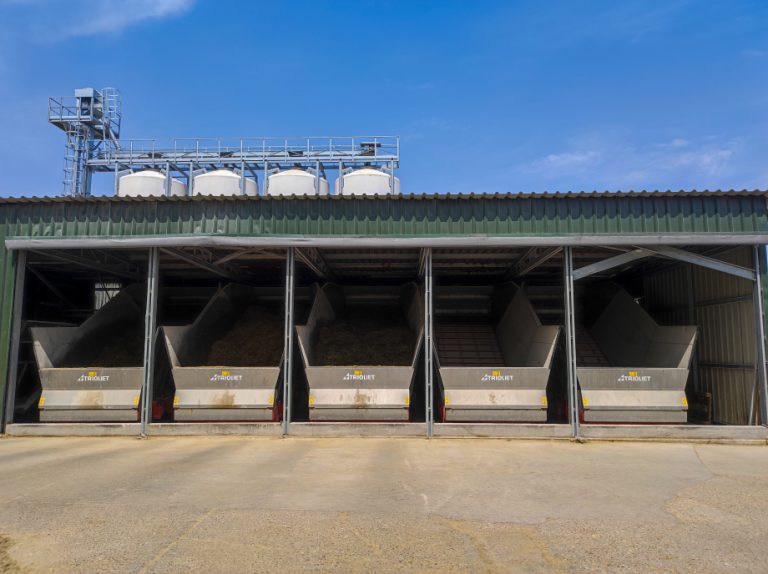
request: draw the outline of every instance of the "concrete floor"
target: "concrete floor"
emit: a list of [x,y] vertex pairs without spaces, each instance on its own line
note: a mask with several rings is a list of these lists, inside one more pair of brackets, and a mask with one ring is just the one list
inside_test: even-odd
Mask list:
[[768,447],[647,443],[588,443],[470,439],[349,439],[198,437],[138,439],[116,438],[7,438],[0,440],[0,572],[168,573],[173,572],[538,572],[716,572],[765,573],[768,569]]

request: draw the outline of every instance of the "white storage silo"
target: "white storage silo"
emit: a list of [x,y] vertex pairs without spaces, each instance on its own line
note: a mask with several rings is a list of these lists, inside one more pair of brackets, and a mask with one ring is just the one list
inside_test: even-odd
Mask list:
[[[268,177],[267,194],[279,196],[292,195],[318,195],[316,176],[309,172],[299,168],[292,168],[273,174]],[[329,183],[324,177],[320,177],[319,184],[319,196],[327,196],[329,193]]]
[[338,177],[335,183],[335,194],[348,195],[385,195],[389,194],[400,195],[400,180],[394,177],[394,190],[390,189],[390,175],[383,171],[370,167],[365,167],[350,172],[343,176],[343,188],[340,192],[340,183]]
[[255,196],[258,195],[258,187],[256,181],[245,177],[245,194],[241,189],[241,182],[242,176],[231,170],[224,169],[220,169],[198,175],[194,177],[193,184],[192,195],[228,196],[239,195]]
[[[143,170],[120,177],[118,185],[117,195],[127,197],[154,197],[166,195],[166,176],[161,172],[154,170]],[[187,194],[187,186],[182,182],[171,177],[169,196],[183,196]]]

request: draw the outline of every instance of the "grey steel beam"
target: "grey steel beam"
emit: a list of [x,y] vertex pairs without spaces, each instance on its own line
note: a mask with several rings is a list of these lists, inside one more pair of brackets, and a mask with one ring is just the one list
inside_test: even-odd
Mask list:
[[417,272],[419,277],[423,277],[425,272],[426,261],[428,248],[423,248],[419,250],[418,272]]
[[622,266],[639,259],[650,257],[654,254],[648,249],[638,248],[588,265],[572,271],[572,275],[574,282],[589,276]]
[[374,163],[387,168],[387,164],[397,159],[394,155],[383,155],[378,157],[346,155],[333,158],[327,155],[323,156],[287,156],[282,154],[236,153],[228,155],[220,154],[201,154],[193,158],[189,154],[164,151],[156,153],[152,156],[146,154],[112,153],[108,158],[88,158],[87,163],[90,170],[102,172],[110,171],[115,162],[130,166],[147,164],[154,167],[161,166],[168,162],[176,164],[192,160],[201,163],[207,162],[216,167],[246,164],[246,170],[251,166],[255,167],[267,162],[272,166],[291,167],[298,165],[305,167],[314,168],[319,162],[324,169],[336,167],[340,157],[343,161],[345,166],[368,165]]
[[568,417],[573,439],[580,440],[580,432],[578,388],[575,325],[575,311],[573,258],[572,247],[564,247],[564,292],[565,332],[567,371]]
[[77,265],[86,268],[110,274],[119,277],[135,280],[141,278],[139,273],[117,267],[113,265],[94,262],[94,259],[89,259],[68,253],[63,253],[59,251],[41,250],[33,250],[34,253],[42,256]]
[[246,248],[235,251],[215,260],[212,264],[218,266],[235,259],[241,258],[247,255],[264,254],[266,259],[275,259],[284,260],[284,255],[279,255],[275,253],[271,253],[264,248]]
[[[8,371],[6,380],[7,384],[6,391],[6,405],[4,423],[12,423],[14,415],[16,398],[16,390],[18,382],[18,372],[21,332],[23,303],[24,299],[27,254],[24,250],[16,255],[15,275],[10,344],[10,353]],[[4,425],[0,425],[0,431],[4,431]]]
[[197,267],[208,271],[231,281],[239,282],[243,279],[212,263],[210,263],[194,255],[185,252],[181,249],[177,248],[160,248],[160,251]]
[[295,278],[295,248],[287,248],[286,259],[285,308],[284,347],[283,384],[283,417],[282,426],[284,435],[288,435],[290,431],[292,396],[292,377],[293,355],[294,325],[294,300]]
[[[766,248],[755,246],[753,250],[755,281],[753,285],[754,301],[754,310],[756,333],[756,354],[755,358],[756,372],[756,384],[759,397],[759,406],[760,418],[763,425],[768,425],[768,373],[766,369],[766,350],[763,297],[761,278],[761,263],[759,250]],[[750,418],[755,410],[751,408]]]
[[[660,256],[656,260],[647,264],[643,271],[649,275],[659,273],[674,268],[680,264],[679,261]],[[744,245],[735,246],[731,245],[721,246],[708,246],[702,251],[698,252],[699,255],[714,258],[719,254],[726,254],[734,251],[734,249],[742,249]],[[746,297],[751,300],[751,293]],[[697,303],[698,306],[704,303]],[[654,248],[650,247],[648,249],[652,250]]]
[[152,417],[153,389],[153,380],[155,357],[155,343],[157,335],[157,307],[159,283],[159,254],[157,248],[150,248],[147,275],[147,289],[145,311],[144,356],[143,366],[144,374],[141,397],[141,435],[147,437]]
[[434,255],[434,263],[445,263],[458,260],[459,261],[467,260],[496,262],[499,265],[509,267],[520,259],[514,252],[491,250],[492,251],[456,249],[457,250],[443,251]]
[[754,271],[743,267],[680,249],[668,246],[653,246],[648,249],[656,254],[667,258],[685,262],[749,280],[754,281],[757,279]]
[[341,251],[331,250],[324,252],[324,259],[330,262],[344,264],[344,262],[371,261],[376,261],[380,260],[389,261],[416,261],[419,255],[415,252],[413,248],[395,251],[387,250],[382,250],[372,251],[367,249],[361,250]]
[[309,268],[320,277],[326,280],[332,281],[335,278],[333,272],[317,248],[311,247],[303,247],[295,251],[296,256]]
[[415,261],[399,261],[393,262],[391,261],[381,260],[379,261],[364,261],[348,262],[346,265],[337,267],[336,273],[342,274],[362,270],[379,270],[383,271],[394,270],[408,270],[406,269],[416,270],[417,266]]
[[532,271],[554,257],[562,251],[562,247],[558,246],[556,247],[532,247],[513,265],[505,276],[505,280],[514,278],[528,273]]
[[432,252],[431,248],[425,248],[424,253],[424,328],[425,378],[425,418],[427,433],[427,437],[432,437],[434,433],[434,396],[433,363],[434,344],[433,339],[433,285]]
[[463,236],[447,235],[443,237],[409,237],[363,236],[333,237],[297,235],[293,236],[232,236],[211,234],[147,237],[72,238],[60,237],[17,237],[4,240],[8,250],[27,249],[51,251],[65,249],[176,247],[259,247],[284,248],[293,246],[343,249],[358,248],[377,248],[400,249],[425,247],[478,249],[541,246],[648,246],[649,249],[660,244],[669,245],[701,245],[736,246],[765,244],[768,239],[768,233],[752,234],[700,234],[634,235],[523,236]]

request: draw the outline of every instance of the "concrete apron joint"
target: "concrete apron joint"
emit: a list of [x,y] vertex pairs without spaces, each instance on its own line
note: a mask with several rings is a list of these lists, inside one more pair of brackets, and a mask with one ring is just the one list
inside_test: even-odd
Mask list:
[[[197,436],[237,436],[287,438],[426,438],[423,423],[401,427],[397,425],[329,424],[294,423],[289,434],[280,432],[281,429],[262,425],[178,424],[171,423],[151,426],[152,433],[140,434],[138,424],[102,425],[104,424],[8,424],[2,437],[23,437],[42,436],[61,437],[82,436],[86,437],[115,436],[133,437],[142,440],[158,437]],[[506,424],[495,429],[485,425],[478,430],[469,426],[456,429],[441,429],[438,424],[434,438],[445,438],[527,440],[561,440],[581,444],[589,442],[641,442],[707,444],[768,445],[768,427],[763,425],[756,427],[732,428],[724,427],[720,433],[713,427],[661,427],[657,429],[640,429],[652,431],[645,434],[638,434],[637,429],[614,427],[592,429],[588,426],[583,427],[584,434],[576,437],[559,434],[556,429],[524,428]]]

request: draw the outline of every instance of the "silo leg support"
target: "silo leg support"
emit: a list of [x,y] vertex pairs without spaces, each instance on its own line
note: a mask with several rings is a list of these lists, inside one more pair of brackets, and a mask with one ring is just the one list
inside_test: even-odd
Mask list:
[[564,247],[564,291],[565,331],[567,369],[568,416],[573,438],[578,440],[580,436],[578,389],[576,363],[575,316],[573,262],[572,247]]
[[294,320],[295,248],[287,248],[286,261],[285,307],[284,355],[283,376],[283,434],[288,435],[290,431],[291,403],[292,387],[293,344]]
[[755,280],[753,284],[754,304],[756,335],[756,383],[758,387],[760,420],[763,425],[768,425],[768,374],[766,370],[765,331],[765,324],[764,301],[762,287],[762,275],[765,264],[765,246],[754,246],[753,251],[755,274]]
[[12,423],[15,409],[15,399],[17,382],[20,345],[23,299],[25,290],[26,252],[22,250],[17,253],[16,260],[11,331],[9,364],[7,381],[5,423]]
[[433,369],[433,354],[434,350],[433,343],[433,283],[432,252],[431,248],[425,248],[423,252],[424,254],[424,287],[425,291],[424,302],[424,339],[425,361],[425,416],[427,435],[429,437],[433,436],[434,428],[434,392]]
[[141,436],[148,436],[152,416],[153,390],[153,368],[154,364],[157,314],[157,305],[159,282],[159,248],[150,248],[147,276],[147,296],[145,310],[145,329],[144,352],[144,377],[142,389],[141,430]]

